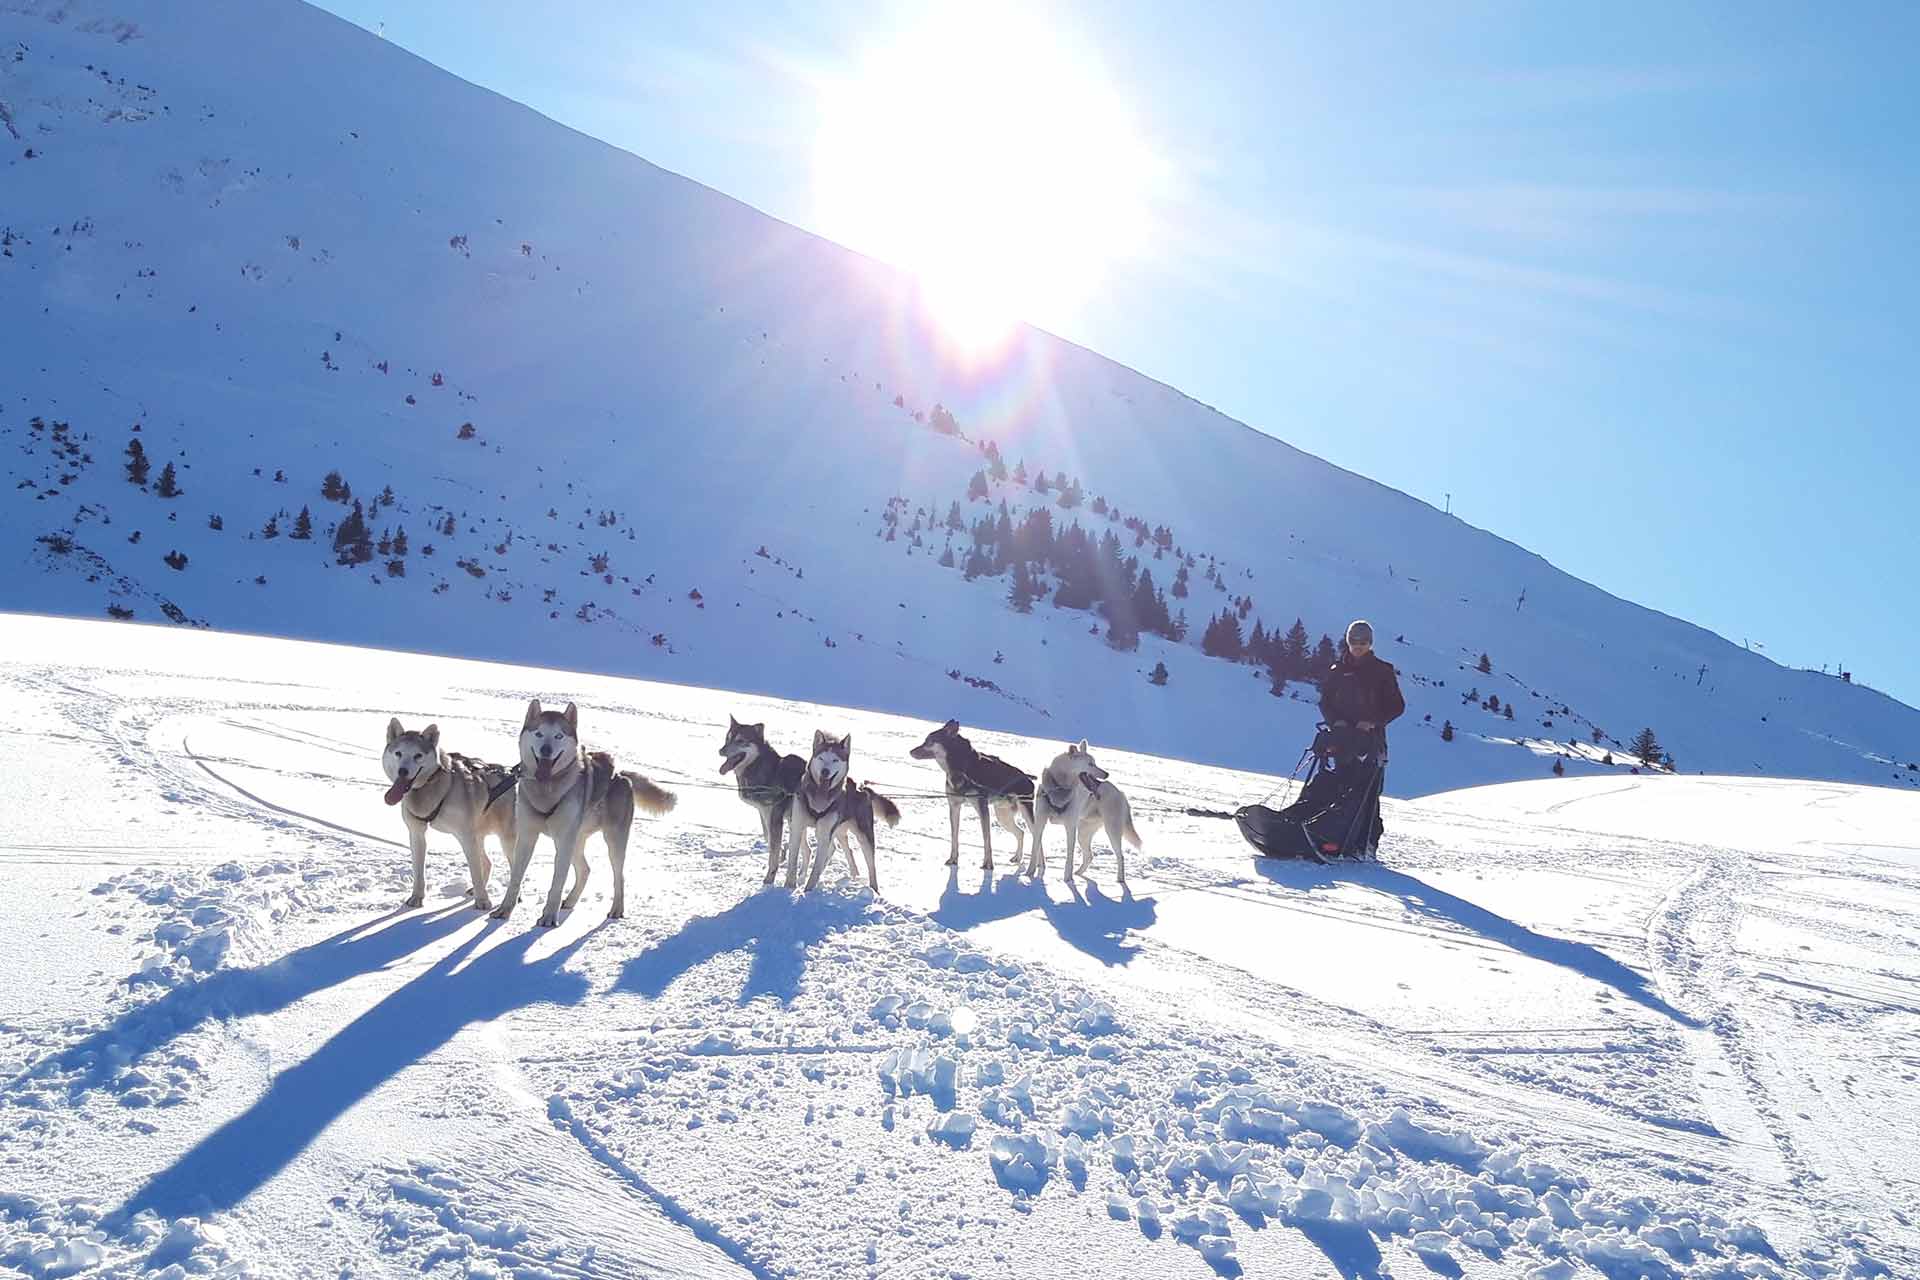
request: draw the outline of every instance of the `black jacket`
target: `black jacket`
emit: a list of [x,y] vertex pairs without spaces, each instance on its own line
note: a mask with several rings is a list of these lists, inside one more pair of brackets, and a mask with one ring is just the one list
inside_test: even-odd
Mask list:
[[1363,658],[1352,656],[1335,664],[1322,679],[1320,705],[1323,717],[1329,725],[1345,722],[1354,726],[1364,721],[1374,724],[1381,741],[1385,742],[1384,726],[1404,713],[1405,701],[1398,685],[1395,667],[1371,653]]

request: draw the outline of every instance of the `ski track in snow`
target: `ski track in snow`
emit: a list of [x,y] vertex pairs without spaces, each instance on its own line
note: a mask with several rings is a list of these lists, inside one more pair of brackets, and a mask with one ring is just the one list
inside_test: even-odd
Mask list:
[[[14,910],[39,894],[60,905],[0,1017],[0,1261],[32,1277],[89,1274],[844,1275],[1009,1275],[1045,1265],[1120,1275],[1850,1276],[1911,1274],[1919,1264],[1905,1133],[1916,1116],[1920,967],[1900,913],[1920,900],[1920,875],[1898,855],[1794,853],[1580,832],[1457,795],[1391,810],[1390,866],[1331,868],[1253,862],[1228,825],[1182,817],[1158,799],[1262,790],[1273,781],[1118,753],[1102,761],[1140,796],[1147,846],[1125,891],[1102,852],[1088,882],[1034,886],[1001,868],[944,868],[945,807],[921,799],[936,778],[903,755],[925,726],[874,715],[627,682],[368,655],[338,672],[295,670],[280,642],[183,635],[156,646],[139,673],[76,659],[99,624],[13,625],[0,702],[26,731],[7,739]],[[452,747],[502,755],[528,689],[557,683],[581,700],[588,740],[681,779],[679,810],[636,831],[628,921],[607,925],[604,855],[581,907],[554,932],[481,920],[463,906],[464,868],[442,835],[430,841],[428,907],[400,912],[406,860],[379,792],[376,750],[388,708],[439,719]],[[797,741],[813,723],[854,724],[868,773],[903,796],[903,829],[884,834],[879,897],[838,884],[806,897],[759,885],[751,816],[712,772],[722,724],[737,709]],[[93,958],[97,996],[50,1001],[75,955]]]

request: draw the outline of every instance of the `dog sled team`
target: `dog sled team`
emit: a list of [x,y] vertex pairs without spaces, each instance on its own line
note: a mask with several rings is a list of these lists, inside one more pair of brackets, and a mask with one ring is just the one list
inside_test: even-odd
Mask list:
[[[584,844],[596,832],[604,840],[612,877],[611,920],[624,916],[626,853],[636,812],[660,817],[673,810],[677,798],[640,773],[621,769],[609,753],[584,748],[574,703],[556,711],[531,701],[518,738],[518,764],[508,767],[443,749],[437,724],[409,732],[396,717],[388,725],[382,763],[390,785],[383,798],[402,811],[412,858],[411,908],[424,902],[427,832],[436,829],[458,840],[467,861],[473,906],[505,920],[515,909],[539,839],[544,834],[555,848],[552,876],[538,925],[549,927],[578,902],[591,873]],[[984,869],[993,869],[993,826],[1013,836],[1015,867],[1035,879],[1046,876],[1045,833],[1050,825],[1064,829],[1064,876],[1086,875],[1093,858],[1093,836],[1103,830],[1121,882],[1126,882],[1125,846],[1142,847],[1127,798],[1094,759],[1086,740],[1067,745],[1036,777],[973,746],[950,719],[908,753],[941,768],[950,822],[949,866],[958,866],[964,812],[979,822]],[[1232,817],[1259,852],[1276,857],[1369,856],[1378,847],[1386,724],[1405,710],[1392,666],[1372,655],[1372,628],[1358,621],[1347,631],[1349,657],[1335,666],[1322,686],[1323,731],[1312,750],[1316,766],[1297,802],[1278,811],[1251,804],[1231,814],[1189,809],[1204,816]],[[772,884],[784,861],[784,887],[815,889],[836,849],[845,855],[851,878],[862,880],[857,844],[868,888],[877,892],[877,828],[897,826],[901,812],[892,800],[851,777],[852,739],[816,731],[809,757],[781,753],[767,742],[764,725],[730,720],[719,766],[757,817],[769,853],[763,883]],[[507,857],[506,883],[497,906],[490,899],[489,835]]]

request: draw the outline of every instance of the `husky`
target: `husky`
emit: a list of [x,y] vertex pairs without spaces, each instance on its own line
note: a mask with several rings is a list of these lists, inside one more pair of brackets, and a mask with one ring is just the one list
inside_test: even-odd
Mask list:
[[[506,919],[513,911],[538,838],[544,832],[555,844],[555,868],[539,926],[554,927],[560,909],[571,909],[579,899],[590,873],[583,850],[586,836],[598,830],[608,849],[614,884],[608,920],[623,918],[625,854],[636,809],[658,817],[672,810],[676,797],[635,772],[618,770],[609,753],[583,751],[579,740],[577,708],[570,701],[563,711],[545,710],[536,698],[530,702],[519,738],[520,759],[514,816],[516,839],[509,869],[509,882],[493,918]],[[569,865],[575,870],[574,884],[562,902],[562,894]]]
[[816,730],[811,755],[792,800],[788,826],[785,888],[794,889],[805,850],[805,832],[813,832],[815,851],[806,891],[816,888],[836,840],[847,856],[850,875],[857,880],[859,875],[850,840],[858,840],[866,858],[868,887],[877,893],[876,818],[893,828],[901,816],[895,803],[866,786],[858,786],[849,779],[851,735],[836,739]]
[[[1016,835],[1015,863],[1017,867],[1024,853],[1026,830],[1033,829],[1034,778],[997,757],[978,752],[960,732],[957,720],[949,719],[908,753],[915,759],[937,761],[945,772],[945,792],[949,807],[951,842],[947,866],[957,866],[962,807],[970,803],[978,815],[985,853],[982,869],[993,869],[989,807],[1002,828]],[[1015,819],[1025,817],[1024,829]]]
[[772,884],[780,862],[783,836],[792,801],[806,771],[807,762],[797,755],[783,755],[773,750],[766,740],[764,724],[742,724],[730,716],[728,735],[718,753],[723,757],[720,774],[733,773],[741,800],[757,810],[769,857],[763,884]]
[[400,805],[412,853],[412,892],[403,905],[417,908],[424,902],[424,877],[427,831],[434,827],[458,839],[469,866],[472,906],[484,911],[491,906],[487,890],[491,864],[484,847],[485,836],[493,835],[499,842],[503,858],[515,846],[515,803],[506,793],[514,789],[514,775],[507,768],[441,750],[437,723],[418,731],[406,731],[396,717],[389,721],[382,763],[391,784],[383,796],[388,805]]
[[1085,847],[1078,869],[1083,874],[1092,860],[1091,837],[1103,824],[1117,860],[1119,881],[1125,883],[1124,837],[1140,849],[1141,841],[1133,826],[1129,802],[1092,758],[1087,740],[1070,745],[1048,765],[1037,784],[1034,807],[1033,854],[1026,873],[1043,879],[1046,865],[1042,837],[1048,822],[1057,822],[1065,828],[1068,842],[1064,870],[1069,881],[1076,874],[1074,858],[1077,845]]

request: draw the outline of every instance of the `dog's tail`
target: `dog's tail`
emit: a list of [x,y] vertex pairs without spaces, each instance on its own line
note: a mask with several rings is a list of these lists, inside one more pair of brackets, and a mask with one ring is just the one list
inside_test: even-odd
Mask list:
[[895,803],[888,798],[874,790],[869,784],[861,788],[873,804],[876,816],[889,828],[897,826],[900,818],[900,811]]
[[623,774],[632,785],[635,806],[639,810],[653,816],[662,816],[672,811],[677,803],[677,798],[674,793],[665,790],[637,772],[628,771]]
[[1142,841],[1133,824],[1130,807],[1124,818],[1122,836],[1137,849],[1143,849]]

